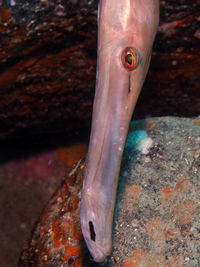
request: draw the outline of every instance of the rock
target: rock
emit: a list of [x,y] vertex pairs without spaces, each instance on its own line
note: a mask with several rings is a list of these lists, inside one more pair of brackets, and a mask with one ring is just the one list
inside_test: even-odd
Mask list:
[[82,128],[89,125],[92,109],[92,104],[95,80],[96,58],[96,49],[97,27],[96,23],[97,11],[97,1],[79,1],[77,4],[72,1],[63,1],[64,3],[52,0],[31,2],[21,0],[16,5],[12,5],[12,1],[4,1],[0,8],[0,30],[1,34],[0,45],[0,119],[1,126],[0,135],[0,140],[20,138],[24,136],[36,135],[55,132],[64,132],[68,134],[78,129],[80,124]]
[[80,227],[79,216],[80,210],[79,212],[80,191],[82,183],[85,164],[84,158],[77,163],[77,164],[71,172],[67,176],[61,188],[57,190],[45,207],[35,228],[28,249],[24,250],[20,258],[18,265],[20,267],[64,266],[82,266],[85,255],[87,250],[83,240]]
[[[121,170],[113,232],[113,251],[110,262],[110,266],[187,266],[198,266],[200,262],[200,196],[199,192],[200,186],[200,121],[196,119],[191,119],[172,117],[166,117],[164,118],[156,118],[138,121],[131,123],[126,148],[124,152]],[[145,150],[137,142],[133,149],[131,145],[132,139],[135,143],[135,138],[137,138],[141,144],[148,138],[153,141],[150,147]]]
[[[198,266],[200,262],[199,254],[200,250],[200,196],[199,192],[200,186],[200,118],[193,119],[173,117],[162,117],[136,121],[131,123],[125,149],[121,168],[113,229],[113,250],[110,259],[104,266],[120,266],[124,267],[131,266]],[[29,247],[23,253],[19,262],[19,266],[71,266],[101,266],[94,263],[88,255],[80,233],[79,210],[79,201],[84,164],[84,161],[79,161],[74,171],[69,174],[62,186],[47,204],[34,231]],[[70,220],[66,226],[66,218]]]

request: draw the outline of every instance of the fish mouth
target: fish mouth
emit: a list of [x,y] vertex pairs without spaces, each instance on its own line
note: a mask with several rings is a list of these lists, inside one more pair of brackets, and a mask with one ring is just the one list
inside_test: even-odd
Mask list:
[[[86,243],[93,260],[96,262],[100,263],[104,263],[109,255],[110,255],[111,250],[111,246],[109,246],[106,250],[105,248],[107,245],[104,246],[104,249],[101,248],[103,247],[94,242],[92,242],[86,238],[85,237],[85,241]],[[107,251],[107,253],[104,252]]]

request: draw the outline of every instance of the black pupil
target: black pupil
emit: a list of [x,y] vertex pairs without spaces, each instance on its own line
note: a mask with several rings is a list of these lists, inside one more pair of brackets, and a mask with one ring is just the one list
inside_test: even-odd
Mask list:
[[126,62],[130,65],[132,65],[132,56],[133,55],[129,54],[125,56],[125,62]]

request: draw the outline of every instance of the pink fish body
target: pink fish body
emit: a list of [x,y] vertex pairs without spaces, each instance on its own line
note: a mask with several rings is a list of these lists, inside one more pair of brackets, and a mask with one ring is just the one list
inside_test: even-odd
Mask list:
[[159,20],[159,0],[101,0],[99,9],[98,20],[98,53],[97,76],[95,98],[93,108],[93,115],[89,149],[87,157],[81,200],[81,206],[80,215],[82,232],[86,243],[91,254],[94,260],[101,263],[111,253],[112,245],[112,228],[113,218],[120,165],[125,142],[130,120],[137,100],[149,67],[153,42],[156,34]]

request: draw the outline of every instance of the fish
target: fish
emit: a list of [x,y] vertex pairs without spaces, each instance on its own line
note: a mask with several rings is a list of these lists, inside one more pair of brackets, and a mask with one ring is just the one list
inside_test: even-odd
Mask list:
[[96,86],[94,99],[91,132],[81,195],[80,214],[81,227],[85,242],[94,261],[99,262],[103,262],[110,255],[112,248],[112,230],[113,218],[121,160],[130,121],[139,95],[149,68],[153,44],[159,24],[159,0],[101,0],[98,11],[98,38],[97,61]]

